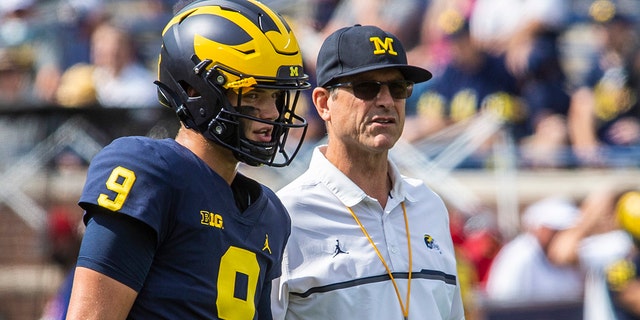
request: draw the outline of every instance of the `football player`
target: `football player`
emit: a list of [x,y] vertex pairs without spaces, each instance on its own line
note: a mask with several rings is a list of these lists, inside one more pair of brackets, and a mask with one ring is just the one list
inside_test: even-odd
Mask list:
[[[269,291],[271,280],[280,275],[282,253],[290,232],[290,220],[284,208],[273,192],[263,185],[237,172],[239,161],[254,166],[286,166],[293,160],[304,138],[307,122],[294,112],[300,91],[310,86],[302,68],[302,59],[296,38],[283,18],[262,3],[251,0],[212,0],[192,2],[176,13],[163,30],[157,83],[160,103],[175,110],[181,126],[175,139],[154,140],[146,137],[125,137],[114,140],[92,160],[79,204],[85,211],[86,230],[77,263],[68,315],[69,319],[271,319]],[[296,136],[297,141],[287,143],[287,138]]]

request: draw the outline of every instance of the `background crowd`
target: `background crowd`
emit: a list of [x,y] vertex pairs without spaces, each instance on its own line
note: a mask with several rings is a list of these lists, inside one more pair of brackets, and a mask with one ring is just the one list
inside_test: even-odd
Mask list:
[[[397,35],[408,50],[409,62],[434,72],[433,80],[417,86],[407,102],[407,120],[403,139],[428,156],[437,157],[461,136],[470,135],[484,138],[467,141],[468,156],[454,166],[461,168],[483,169],[496,166],[495,145],[512,145],[518,169],[551,169],[639,167],[640,159],[640,0],[263,0],[284,15],[297,35],[305,60],[305,72],[314,77],[316,56],[323,39],[337,28],[357,23],[377,25]],[[157,102],[154,84],[161,30],[171,16],[173,0],[1,0],[0,5],[0,111],[4,114],[38,108],[125,108],[143,111],[135,116],[144,117],[147,111],[162,108]],[[605,267],[631,250],[631,241],[614,222],[615,201],[625,191],[639,186],[600,186],[579,200],[559,197],[542,198],[520,206],[521,222],[517,236],[501,234],[495,214],[488,212],[462,212],[451,206],[451,226],[458,249],[461,280],[467,285],[463,296],[469,319],[482,319],[482,306],[509,303],[577,303],[585,319],[604,319]],[[52,259],[67,269],[78,239],[75,223],[78,213],[72,202],[66,207],[50,209]],[[311,126],[305,145],[310,147],[325,137],[325,131],[308,100],[303,102]],[[62,166],[75,160],[60,156],[55,159]],[[46,311],[55,314],[56,301],[52,299]],[[0,163],[0,171],[8,166]]]
[[[466,0],[445,1],[441,0],[366,1],[362,0],[266,0],[268,4],[281,12],[291,24],[304,50],[306,72],[313,76],[316,52],[325,36],[340,27],[356,23],[377,25],[397,35],[408,47],[410,62],[434,71],[434,81],[417,86],[407,105],[410,117],[404,138],[417,144],[427,140],[432,149],[446,133],[467,128],[483,113],[491,113],[498,126],[506,130],[518,150],[520,167],[635,166],[640,134],[638,98],[640,66],[638,23],[639,3],[632,0],[572,0],[550,1]],[[161,29],[170,16],[172,0],[133,0],[87,1],[65,0],[6,0],[0,7],[0,109],[11,109],[44,106],[126,108],[158,107],[153,84]],[[488,136],[459,167],[491,167],[489,149],[496,136]],[[317,124],[312,139],[324,136],[323,128]]]

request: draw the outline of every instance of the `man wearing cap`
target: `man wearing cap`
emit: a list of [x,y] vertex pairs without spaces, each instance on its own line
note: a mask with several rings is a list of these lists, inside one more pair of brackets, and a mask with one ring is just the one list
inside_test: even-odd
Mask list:
[[326,39],[319,52],[317,63],[317,86],[312,93],[313,104],[328,128],[328,144],[315,148],[309,170],[278,192],[292,219],[292,232],[284,256],[282,277],[273,282],[272,303],[273,319],[464,319],[447,210],[442,200],[421,181],[402,176],[395,165],[388,158],[388,152],[401,136],[405,118],[405,99],[411,95],[414,83],[427,81],[432,77],[429,71],[407,64],[406,52],[397,37],[376,27],[355,25],[337,30]]

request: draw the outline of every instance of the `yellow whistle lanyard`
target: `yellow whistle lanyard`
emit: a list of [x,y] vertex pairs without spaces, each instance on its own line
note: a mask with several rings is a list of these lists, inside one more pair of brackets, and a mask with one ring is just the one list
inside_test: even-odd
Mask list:
[[409,227],[405,204],[401,202],[405,224],[409,259],[408,286],[406,296],[406,308],[403,302],[398,286],[391,271],[382,255],[363,225],[353,210],[349,207],[346,207],[368,240],[375,251],[378,257],[384,266],[393,284],[397,298],[405,319],[408,319],[411,286],[412,274],[412,258]]

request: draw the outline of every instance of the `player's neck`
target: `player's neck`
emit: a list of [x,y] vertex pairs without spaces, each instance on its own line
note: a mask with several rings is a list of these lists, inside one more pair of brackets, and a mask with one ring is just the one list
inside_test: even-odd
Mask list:
[[225,180],[230,185],[234,179],[237,172],[238,162],[231,151],[208,140],[203,136],[192,130],[184,128],[181,128],[177,134],[175,141],[184,146],[190,150],[201,159],[213,170]]

